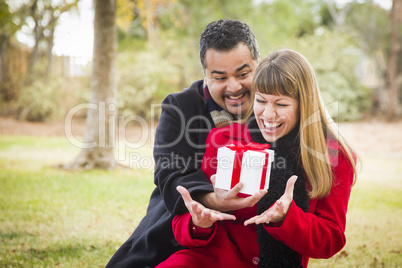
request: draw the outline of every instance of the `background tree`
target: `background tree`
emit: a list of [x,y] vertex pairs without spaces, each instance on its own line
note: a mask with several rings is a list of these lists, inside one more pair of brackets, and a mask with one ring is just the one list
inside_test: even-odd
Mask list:
[[24,83],[25,86],[32,84],[35,77],[38,73],[38,69],[36,68],[40,55],[40,46],[42,42],[45,42],[47,47],[46,52],[47,65],[42,72],[43,76],[47,77],[52,67],[52,52],[54,41],[54,32],[59,18],[62,13],[69,11],[72,7],[76,7],[79,0],[75,0],[68,2],[65,0],[58,4],[51,0],[31,0],[27,5],[23,5],[21,9],[27,9],[28,19],[33,22],[33,29],[34,45],[29,57],[28,68]]
[[352,2],[349,2],[344,5],[343,8],[339,9],[340,8],[336,8],[336,4],[335,1],[330,0],[326,1],[326,2],[329,14],[330,14],[334,23],[334,26],[339,29],[343,28],[347,15],[352,4]]
[[128,30],[130,23],[134,20],[137,25],[137,21],[146,32],[147,39],[149,48],[153,48],[157,44],[159,35],[159,27],[160,29],[159,21],[161,14],[166,13],[166,9],[167,9],[179,0],[117,0],[117,13],[118,17],[117,22],[118,26],[123,30]]
[[[78,0],[64,0],[60,1],[42,0],[12,1],[0,0],[0,49],[0,59],[1,63],[0,72],[0,114],[13,115],[18,118],[35,121],[44,121],[61,109],[57,100],[60,95],[61,79],[53,74],[52,65],[54,56],[52,53],[53,47],[54,31],[60,15],[77,6]],[[34,42],[32,47],[19,43],[16,37],[20,30]],[[51,74],[52,79],[48,79]]]
[[117,88],[116,71],[116,55],[117,51],[116,36],[116,0],[95,0],[94,37],[93,64],[92,71],[90,105],[86,120],[86,128],[84,138],[84,142],[90,148],[83,148],[77,158],[71,163],[64,166],[64,168],[71,169],[91,169],[95,168],[106,169],[112,169],[116,167],[116,162],[114,156],[116,121],[117,110],[116,99]]
[[346,32],[331,31],[325,30],[321,35],[312,35],[299,38],[287,46],[301,52],[307,58],[314,68],[316,73],[323,99],[331,115],[336,122],[345,121],[351,121],[360,119],[362,115],[362,111],[366,111],[370,106],[369,97],[370,93],[368,89],[361,84],[355,73],[355,69],[361,59],[358,47],[351,37]]
[[401,110],[401,101],[398,97],[401,85],[398,78],[401,72],[402,52],[399,45],[402,41],[401,20],[402,15],[398,6],[400,1],[394,1],[392,7],[391,11],[385,10],[371,1],[365,1],[360,3],[354,2],[351,5],[346,20],[345,26],[347,30],[356,41],[363,53],[363,57],[370,60],[374,65],[379,81],[379,86],[371,88],[371,100],[373,107],[373,112],[381,112],[380,114],[386,115],[388,120],[392,120],[395,112]]
[[398,104],[398,100],[399,101],[397,88],[398,86],[397,75],[398,77],[397,68],[397,55],[401,48],[400,42],[398,42],[398,31],[401,32],[402,26],[402,0],[393,0],[392,8],[390,14],[391,27],[390,42],[391,44],[390,49],[390,53],[387,70],[387,75],[389,86],[389,100],[387,116],[388,121],[392,121],[394,119],[395,111],[395,104]]
[[[329,101],[341,100],[345,114],[340,117],[344,120],[355,120],[365,115],[370,102],[375,103],[375,96],[380,96],[388,101],[387,69],[390,52],[390,11],[374,4],[373,0],[350,1],[345,5],[336,5],[336,0],[273,0],[269,1],[245,0],[194,1],[186,0],[116,0],[116,18],[118,42],[118,53],[116,63],[118,78],[119,99],[117,104],[120,115],[128,116],[135,114],[149,121],[151,114],[151,104],[160,103],[167,94],[181,90],[204,75],[199,61],[198,46],[200,33],[210,21],[224,18],[239,19],[249,24],[258,40],[262,58],[273,50],[285,47],[297,49],[306,54],[321,77],[320,85]],[[74,79],[53,75],[50,80],[45,78],[52,64],[49,49],[52,45],[52,30],[48,27],[42,31],[45,37],[39,42],[39,60],[33,65],[34,81],[19,94],[14,94],[17,104],[16,112],[7,113],[29,120],[53,120],[61,102],[66,107],[62,114],[76,103],[88,102],[90,93],[89,79],[83,87],[68,87],[63,92],[59,89]],[[37,21],[40,26],[51,25],[52,13],[56,17],[63,3],[72,3],[77,0],[56,1],[46,0],[26,0],[26,7],[34,7],[36,2],[36,15],[47,14],[44,18]],[[362,85],[362,66],[367,60],[376,63],[377,76],[382,86],[370,84],[371,96]],[[27,21],[26,26],[35,25],[34,20],[27,12],[32,9],[27,8],[20,21]],[[401,73],[401,50],[398,49],[396,62],[397,74]],[[400,100],[395,103],[395,114],[401,115]],[[11,11],[12,23],[19,23],[16,12]],[[64,104],[63,99],[68,93],[70,104]],[[9,5],[16,6],[15,1],[9,0],[0,1],[8,1]],[[5,85],[10,93],[18,92]],[[26,50],[32,53],[36,50],[33,47]],[[396,39],[402,42],[400,32]],[[379,111],[385,116],[386,108]],[[8,108],[12,102],[5,101]],[[0,113],[5,110],[0,105]],[[397,91],[397,97],[402,95]]]
[[358,3],[354,2],[350,4],[350,8],[345,21],[344,31],[348,32],[355,41],[358,47],[362,52],[362,59],[373,64],[375,70],[373,74],[374,77],[378,77],[379,81],[378,85],[370,87],[370,98],[372,106],[371,112],[375,114],[381,111],[385,97],[384,95],[384,91],[386,87],[386,76],[387,68],[386,63],[388,58],[390,43],[390,27],[389,12],[383,9],[371,1],[366,2]]
[[22,27],[23,23],[23,17],[21,12],[12,13],[9,6],[5,0],[0,0],[0,65],[0,99],[7,101],[15,100],[18,94],[14,89],[12,82],[8,78],[12,75],[7,67],[6,63],[7,59],[6,58],[8,50],[12,43],[15,39],[15,35],[18,30]]

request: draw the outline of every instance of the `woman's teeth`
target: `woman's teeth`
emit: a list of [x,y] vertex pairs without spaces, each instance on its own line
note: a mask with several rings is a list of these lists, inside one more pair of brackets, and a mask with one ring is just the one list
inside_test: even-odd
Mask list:
[[276,128],[280,126],[282,124],[278,123],[272,123],[264,121],[263,120],[264,127],[267,128]]

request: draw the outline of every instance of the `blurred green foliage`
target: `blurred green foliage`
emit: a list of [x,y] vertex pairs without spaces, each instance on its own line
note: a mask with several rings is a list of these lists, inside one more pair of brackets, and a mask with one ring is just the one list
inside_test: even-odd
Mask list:
[[124,116],[137,115],[147,119],[150,118],[151,104],[159,104],[168,93],[176,91],[185,85],[182,79],[186,61],[183,57],[183,51],[180,47],[176,47],[174,43],[168,39],[165,39],[161,48],[149,49],[139,52],[129,49],[120,52],[118,56],[118,74],[119,78],[118,95],[118,101],[119,113]]
[[298,39],[289,46],[303,54],[307,58],[314,68],[316,73],[324,103],[331,107],[336,106],[336,110],[331,112],[331,116],[338,121],[347,121],[359,119],[364,111],[367,111],[370,106],[370,91],[365,87],[361,83],[357,78],[355,69],[362,57],[360,50],[354,43],[353,39],[347,34],[334,31],[325,31],[320,35],[311,35]]
[[36,79],[31,85],[24,87],[24,90],[22,91],[16,104],[19,118],[30,121],[44,121],[47,119],[60,118],[60,109],[61,103],[65,97],[60,90],[61,85],[62,81],[60,77],[53,77],[49,79],[40,78],[42,79]]
[[[147,18],[141,5],[143,1],[137,0],[118,0],[117,14],[125,14],[119,21],[124,27],[118,28],[118,54],[117,58],[118,88],[118,101],[119,113],[124,116],[137,115],[149,120],[151,116],[152,104],[159,104],[167,94],[180,91],[196,80],[203,78],[203,71],[199,60],[198,49],[199,36],[209,22],[223,18],[239,19],[249,24],[257,38],[262,58],[278,48],[290,48],[301,52],[310,62],[316,71],[323,97],[326,104],[337,102],[339,107],[335,115],[340,121],[360,119],[371,107],[373,90],[364,87],[357,77],[356,71],[365,56],[384,65],[389,49],[389,12],[374,4],[371,0],[350,2],[343,25],[336,24],[325,1],[313,0],[274,0],[270,1],[240,0],[199,1],[183,0],[159,1],[151,18]],[[30,110],[30,116],[25,118],[32,120],[45,120],[55,115],[55,109],[65,96],[56,93],[58,79],[48,79],[38,76],[36,82],[22,90],[18,104]],[[88,95],[89,87],[84,85],[74,88],[81,93],[71,95],[78,102],[83,100],[82,96]],[[379,76],[385,81],[385,69],[378,68]],[[335,6],[335,10],[340,12],[347,7]],[[41,100],[37,105],[33,99]],[[382,60],[377,60],[380,53]],[[131,11],[133,15],[126,14]]]
[[152,103],[159,104],[168,93],[180,91],[194,81],[204,77],[198,56],[198,44],[200,33],[210,21],[225,18],[240,19],[249,24],[258,39],[261,57],[265,57],[271,51],[281,48],[292,48],[304,54],[316,70],[325,103],[338,102],[338,108],[334,115],[339,120],[358,120],[370,107],[370,91],[362,85],[355,74],[355,70],[364,55],[357,37],[335,28],[325,2],[312,0],[305,1],[297,0],[267,1],[232,1],[222,0],[213,2],[203,0],[199,1],[179,1],[164,10],[172,13],[159,13],[159,37],[158,44],[148,44],[146,29],[137,23],[127,32],[120,31],[118,71],[120,75],[119,84],[119,108],[122,115],[137,114],[148,119]]

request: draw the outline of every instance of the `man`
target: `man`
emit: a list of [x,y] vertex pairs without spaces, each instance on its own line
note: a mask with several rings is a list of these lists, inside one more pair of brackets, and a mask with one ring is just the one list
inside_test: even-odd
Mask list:
[[175,252],[183,248],[178,244],[174,238],[171,225],[174,215],[186,213],[187,209],[176,187],[180,185],[188,189],[193,199],[212,209],[224,212],[252,206],[263,196],[259,193],[246,198],[238,198],[237,194],[241,188],[241,183],[229,191],[214,189],[209,180],[200,168],[200,162],[205,151],[205,142],[209,132],[213,128],[227,125],[247,114],[252,102],[250,92],[252,78],[259,61],[259,54],[256,40],[249,26],[242,22],[224,19],[210,23],[203,32],[200,39],[200,58],[204,71],[205,79],[194,82],[191,86],[180,93],[169,94],[162,104],[162,112],[156,132],[154,151],[155,165],[155,171],[154,178],[156,186],[151,196],[146,215],[131,236],[119,249],[108,263],[107,267],[154,267]]

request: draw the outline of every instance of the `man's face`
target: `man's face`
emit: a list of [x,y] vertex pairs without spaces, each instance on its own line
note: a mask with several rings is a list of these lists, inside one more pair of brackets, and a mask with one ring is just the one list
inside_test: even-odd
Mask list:
[[247,45],[241,43],[235,48],[229,51],[223,52],[212,49],[208,49],[205,55],[206,69],[205,67],[206,82],[213,100],[220,106],[227,111],[240,117],[245,116],[252,102],[250,99],[250,92],[253,75],[258,63],[252,59],[251,53]]

